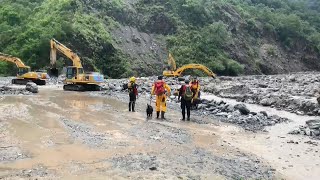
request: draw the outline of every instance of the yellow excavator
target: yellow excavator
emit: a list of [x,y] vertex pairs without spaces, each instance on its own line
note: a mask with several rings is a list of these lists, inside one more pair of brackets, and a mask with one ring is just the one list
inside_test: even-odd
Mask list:
[[181,67],[177,69],[175,60],[171,54],[172,53],[169,53],[168,64],[168,70],[163,71],[163,76],[170,77],[178,77],[182,75],[183,71],[187,70],[188,69],[196,69],[201,70],[207,74],[209,76],[215,78],[216,76],[216,74],[212,72],[209,68],[203,65],[199,64],[188,64]]
[[16,65],[18,69],[17,78],[13,79],[12,80],[12,84],[17,84],[24,85],[31,81],[37,84],[38,85],[44,85],[46,84],[46,80],[48,77],[47,73],[43,72],[31,72],[31,71],[30,67],[25,65],[22,61],[22,60],[18,58],[7,54],[1,53],[0,54],[0,61],[4,61],[9,62],[16,64]]
[[64,80],[64,84],[63,88],[64,90],[73,91],[97,91],[101,90],[100,84],[104,82],[104,76],[97,72],[87,73],[84,72],[79,56],[70,49],[65,46],[56,40],[51,38],[50,42],[51,48],[50,54],[51,72],[55,72],[52,74],[57,74],[57,69],[55,68],[56,62],[57,51],[58,51],[67,57],[73,62],[73,66],[68,66],[67,68],[66,75],[66,79]]

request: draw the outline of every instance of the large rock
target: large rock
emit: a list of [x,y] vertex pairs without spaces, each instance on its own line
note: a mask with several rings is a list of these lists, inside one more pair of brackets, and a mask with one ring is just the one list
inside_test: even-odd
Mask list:
[[320,120],[310,120],[306,121],[306,123],[310,129],[320,129]]
[[261,105],[266,106],[271,106],[272,105],[277,101],[273,98],[265,98],[261,100],[260,103]]
[[251,112],[250,111],[246,106],[245,104],[238,104],[233,107],[238,110],[239,110],[242,115],[247,115]]
[[320,106],[320,95],[318,98],[317,96],[317,101]]
[[31,82],[28,82],[26,85],[26,90],[33,93],[38,93],[38,87],[35,83]]

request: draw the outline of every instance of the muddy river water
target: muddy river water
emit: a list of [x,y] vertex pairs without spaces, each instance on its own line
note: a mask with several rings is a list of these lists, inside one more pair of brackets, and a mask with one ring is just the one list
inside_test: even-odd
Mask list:
[[[66,92],[57,87],[43,90],[39,94],[31,96],[5,96],[0,102],[0,179],[128,179],[280,179],[320,179],[320,146],[304,143],[311,139],[299,136],[288,135],[287,132],[302,123],[308,118],[288,113],[284,115],[295,121],[266,128],[270,132],[258,133],[246,132],[239,128],[229,124],[225,124],[212,120],[215,123],[200,124],[193,122],[179,122],[180,115],[179,111],[169,110],[167,116],[169,120],[163,121],[154,119],[146,121],[144,112],[145,102],[138,102],[138,112],[132,113],[127,111],[127,103],[121,101],[114,98],[92,96],[88,93]],[[285,112],[274,112],[268,109],[268,113],[287,113]],[[290,139],[295,143],[287,143]],[[208,96],[207,98],[218,98]],[[193,117],[195,119],[204,117]],[[263,108],[258,106],[253,108]]]

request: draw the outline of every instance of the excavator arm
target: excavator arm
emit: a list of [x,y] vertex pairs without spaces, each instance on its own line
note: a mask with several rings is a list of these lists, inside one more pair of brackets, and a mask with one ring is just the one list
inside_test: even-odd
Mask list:
[[188,64],[186,65],[185,65],[176,70],[175,73],[179,76],[181,76],[182,72],[188,69],[196,69],[201,70],[207,74],[209,76],[215,78],[216,76],[217,75],[213,73],[210,69],[203,65],[199,64]]
[[56,63],[56,55],[57,51],[58,51],[63,54],[67,57],[73,62],[73,66],[77,67],[78,68],[82,68],[82,65],[79,56],[70,49],[65,46],[56,40],[55,39],[51,39],[50,42],[51,47],[50,56],[50,62],[53,67]]
[[0,60],[3,61],[10,62],[16,64],[17,67],[20,68],[29,68],[30,70],[30,67],[25,65],[22,61],[22,60],[16,57],[2,53],[0,53]]
[[163,75],[169,77],[174,77],[181,76],[182,72],[188,69],[196,69],[201,70],[207,74],[209,76],[215,78],[216,76],[210,69],[203,65],[199,64],[188,64],[181,67],[177,69],[176,65],[176,61],[175,60],[171,54],[170,52],[169,55],[168,60],[168,64],[170,68],[171,69],[163,71]]
[[207,74],[209,76],[215,78],[216,76],[217,75],[213,73],[210,69],[203,65],[199,64],[188,64],[186,65],[185,65],[179,68],[175,71],[164,71],[163,74],[164,76],[173,77],[171,76],[176,77],[181,76],[183,72],[184,71],[188,69],[196,69],[201,70]]

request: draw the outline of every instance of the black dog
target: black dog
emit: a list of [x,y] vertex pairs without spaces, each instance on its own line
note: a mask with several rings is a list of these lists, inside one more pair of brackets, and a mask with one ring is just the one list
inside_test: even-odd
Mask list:
[[146,108],[147,118],[151,118],[153,113],[153,107],[149,104],[147,104],[147,110]]

